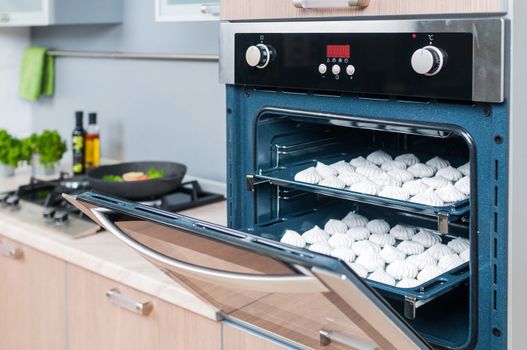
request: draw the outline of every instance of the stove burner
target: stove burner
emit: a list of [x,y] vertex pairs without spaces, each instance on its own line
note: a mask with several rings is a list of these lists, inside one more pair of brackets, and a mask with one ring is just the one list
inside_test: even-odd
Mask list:
[[69,218],[69,215],[67,211],[57,211],[54,216],[54,220],[56,225],[59,226],[61,226],[67,223]]

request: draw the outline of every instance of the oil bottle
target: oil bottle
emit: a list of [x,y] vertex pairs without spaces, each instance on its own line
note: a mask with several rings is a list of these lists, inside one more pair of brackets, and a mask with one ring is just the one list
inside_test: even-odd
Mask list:
[[100,130],[99,126],[97,122],[97,113],[89,113],[89,122],[86,133],[85,138],[85,167],[86,171],[91,169],[96,168],[100,165]]
[[86,132],[83,127],[83,119],[84,113],[81,111],[77,111],[75,114],[76,122],[76,126],[72,133],[73,166],[72,165],[74,175],[81,175],[85,173],[85,136]]

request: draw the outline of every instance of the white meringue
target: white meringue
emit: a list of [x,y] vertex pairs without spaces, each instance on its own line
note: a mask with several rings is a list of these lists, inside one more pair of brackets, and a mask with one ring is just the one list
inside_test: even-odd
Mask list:
[[411,239],[413,239],[411,240],[420,244],[426,248],[432,247],[434,245],[438,243],[441,243],[442,241],[441,237],[437,234],[436,235],[433,231],[421,228],[418,233],[414,235]]
[[360,256],[364,254],[373,253],[379,253],[381,249],[380,246],[375,243],[368,240],[364,240],[360,241],[357,241],[353,243],[352,247],[352,251],[358,256]]
[[436,175],[439,176],[443,177],[448,180],[452,181],[456,181],[462,178],[463,174],[458,169],[451,167],[453,166],[448,166],[448,167],[440,169],[437,171]]
[[464,194],[468,196],[470,195],[470,177],[468,176],[466,176],[462,178],[455,183],[455,187]]
[[345,172],[340,173],[338,177],[339,180],[343,182],[347,186],[352,186],[352,185],[360,182],[366,179],[364,176],[357,173],[348,171],[343,171]]
[[393,177],[397,179],[403,183],[410,181],[414,179],[414,177],[412,173],[406,170],[402,169],[394,169],[390,171],[389,170],[388,174]]
[[407,201],[410,197],[410,195],[407,191],[402,188],[393,186],[386,186],[380,191],[378,195],[382,197],[399,200],[403,201]]
[[395,281],[393,277],[382,269],[379,269],[371,274],[368,278],[370,280],[378,282],[384,284],[388,285],[395,286]]
[[415,176],[413,177],[421,178],[426,177],[430,177],[434,175],[436,171],[433,167],[420,163],[410,166],[407,170]]
[[331,235],[335,234],[336,233],[345,233],[348,229],[347,225],[343,222],[339,220],[334,219],[330,219],[325,225],[324,227],[324,231]]
[[434,168],[435,168],[436,171],[443,168],[450,166],[450,162],[441,158],[437,156],[427,161],[426,164]]
[[338,175],[337,170],[336,170],[330,166],[327,165],[321,162],[317,162],[316,166],[315,168],[318,173],[324,178],[332,176],[336,177]]
[[322,176],[318,173],[314,167],[311,167],[297,173],[294,178],[295,181],[313,184],[318,184],[318,182],[322,180]]
[[352,211],[350,211],[341,221],[345,223],[349,228],[358,227],[365,227],[369,221],[367,218]]
[[402,188],[408,192],[411,196],[414,196],[425,191],[430,187],[424,183],[422,179],[416,179],[418,180],[414,180],[406,182],[402,185]]
[[415,279],[403,279],[397,283],[396,286],[396,287],[404,289],[414,288],[419,286],[422,283]]
[[334,248],[340,247],[351,248],[353,243],[353,239],[345,233],[336,233],[332,235],[328,241],[329,244]]
[[378,150],[378,151],[373,152],[367,156],[367,160],[377,165],[380,165],[387,161],[392,161],[392,157],[388,154],[382,150]]
[[390,235],[394,237],[395,239],[400,240],[402,241],[411,239],[411,238],[416,232],[416,228],[412,226],[398,224],[393,227],[392,227],[390,231]]
[[463,264],[464,263],[462,259],[456,254],[449,254],[451,255],[446,255],[441,258],[438,263],[438,266],[442,268],[446,271],[452,270],[453,269]]
[[302,238],[309,244],[313,244],[321,242],[325,242],[329,239],[330,235],[319,227],[320,226],[316,226],[311,229],[303,233]]
[[381,165],[381,169],[387,171],[391,171],[397,169],[406,170],[407,166],[405,163],[398,161],[386,161]]
[[385,220],[381,219],[377,219],[369,221],[366,227],[372,234],[387,233],[390,231],[390,225]]
[[309,250],[314,252],[326,255],[331,255],[332,250],[333,252],[333,247],[332,247],[326,242],[317,242],[319,243],[312,244],[309,248]]
[[338,258],[346,262],[350,263],[355,261],[356,257],[352,250],[348,248],[342,247],[337,247],[331,252],[331,256]]
[[454,239],[447,243],[447,246],[452,249],[455,253],[459,254],[468,249],[470,249],[470,242],[469,240],[464,238],[459,237]]
[[355,167],[354,167],[349,163],[344,160],[342,160],[329,165],[336,170],[339,175],[346,171],[349,172],[353,172],[355,171]]
[[395,247],[388,245],[387,245],[380,251],[379,255],[383,258],[385,262],[389,264],[395,261],[400,260],[405,260],[406,256],[406,254],[399,249]]
[[383,174],[376,175],[371,177],[370,180],[378,185],[382,187],[386,186],[390,186],[399,187],[402,185],[402,181],[386,173],[381,173]]
[[348,235],[355,241],[369,240],[370,233],[368,229],[364,227],[352,227],[347,231],[347,235]]
[[420,163],[420,159],[413,154],[409,153],[407,154],[400,155],[395,158],[395,161],[398,161],[403,163],[407,165],[408,166],[412,166],[416,164]]
[[319,185],[338,189],[343,189],[347,186],[346,185],[343,181],[338,178],[334,176],[328,176],[319,182]]
[[437,277],[445,273],[444,269],[438,266],[434,265],[428,265],[419,273],[417,278],[420,282],[424,283]]
[[439,261],[443,256],[449,255],[455,253],[448,246],[441,243],[436,243],[436,244],[426,250],[432,257]]
[[409,256],[406,260],[412,263],[417,266],[419,270],[423,270],[426,266],[431,265],[437,265],[437,261],[429,254],[426,252],[422,252],[424,253]]
[[349,187],[349,190],[355,192],[371,195],[377,195],[377,194],[379,190],[379,186],[373,182],[371,181],[366,179]]
[[453,185],[452,184],[448,184],[448,185],[437,190],[435,192],[440,199],[447,203],[452,203],[460,201],[466,198],[466,195],[458,189]]
[[459,254],[460,258],[464,261],[462,262],[466,262],[470,261],[470,249],[468,249],[464,251]]
[[385,261],[380,257],[379,253],[369,252],[358,256],[356,262],[360,264],[365,267],[368,271],[368,272],[372,272],[377,270],[380,269],[384,269]]
[[365,267],[358,263],[351,263],[349,264],[348,264],[353,271],[354,272],[360,277],[362,278],[366,278],[368,274],[368,270]]
[[386,268],[386,272],[397,280],[407,279],[412,279],[418,276],[418,270],[417,266],[410,262],[403,260],[397,260],[390,264]]
[[375,165],[367,165],[365,166],[357,167],[356,172],[368,178],[383,174],[384,172],[382,169]]
[[390,245],[390,246],[395,244],[395,238],[392,236],[386,233],[372,233],[369,238],[369,242],[370,241],[377,244],[382,247],[384,247],[388,245]]
[[301,248],[305,248],[306,242],[302,236],[296,232],[291,230],[286,230],[286,231],[280,241],[282,243]]
[[426,185],[432,189],[438,189],[452,183],[450,181],[440,176],[435,176],[433,177],[429,177],[420,179],[426,184]]
[[350,161],[350,164],[356,168],[364,166],[368,166],[375,165],[375,164],[365,159],[364,157],[360,156],[355,158]]
[[467,163],[457,168],[462,174],[466,176],[470,176],[470,162],[467,162]]
[[423,253],[425,249],[420,243],[409,240],[405,240],[407,241],[403,241],[397,245],[397,248],[404,252],[407,255],[412,256],[410,255],[415,255]]
[[440,207],[444,206],[444,202],[430,187],[429,189],[423,192],[418,194],[410,199],[410,202],[416,203],[429,206]]

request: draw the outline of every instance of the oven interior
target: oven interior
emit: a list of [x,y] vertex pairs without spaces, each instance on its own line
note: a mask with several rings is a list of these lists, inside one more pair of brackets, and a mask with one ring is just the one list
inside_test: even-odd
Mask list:
[[[296,183],[293,179],[296,172],[314,165],[318,161],[328,164],[341,160],[349,161],[358,156],[365,156],[380,149],[395,157],[404,153],[413,153],[423,162],[436,156],[449,160],[454,168],[470,162],[475,166],[475,153],[470,137],[461,130],[441,125],[411,124],[373,121],[332,116],[297,115],[273,112],[261,114],[255,123],[254,154],[254,173],[247,174],[248,186],[254,193],[254,222],[243,230],[279,241],[286,229],[304,232],[316,225],[321,227],[330,219],[342,219],[350,210],[372,219],[382,218],[392,226],[396,224],[405,224],[437,231],[443,224],[443,244],[456,237],[472,238],[471,214],[474,210],[469,200],[453,205],[437,208],[395,201],[380,197],[363,196],[354,192]],[[472,323],[471,284],[473,262],[459,267],[414,289],[403,290],[371,281],[371,285],[424,336],[434,344],[451,348],[460,348],[469,343]]]

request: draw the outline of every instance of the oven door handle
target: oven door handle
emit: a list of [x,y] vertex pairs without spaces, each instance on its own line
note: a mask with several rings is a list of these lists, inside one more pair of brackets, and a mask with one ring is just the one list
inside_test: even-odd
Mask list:
[[311,9],[334,8],[361,7],[365,7],[369,6],[370,0],[293,0],[293,4],[296,8]]
[[173,272],[200,280],[218,285],[240,288],[246,290],[268,293],[323,293],[329,291],[327,287],[315,276],[311,272],[304,268],[299,268],[302,274],[298,275],[263,275],[247,274],[224,271],[209,268],[180,261],[155,251],[132,238],[116,226],[107,216],[113,211],[103,208],[92,208],[90,212],[97,218],[104,228],[135,250],[147,259],[166,271]]

